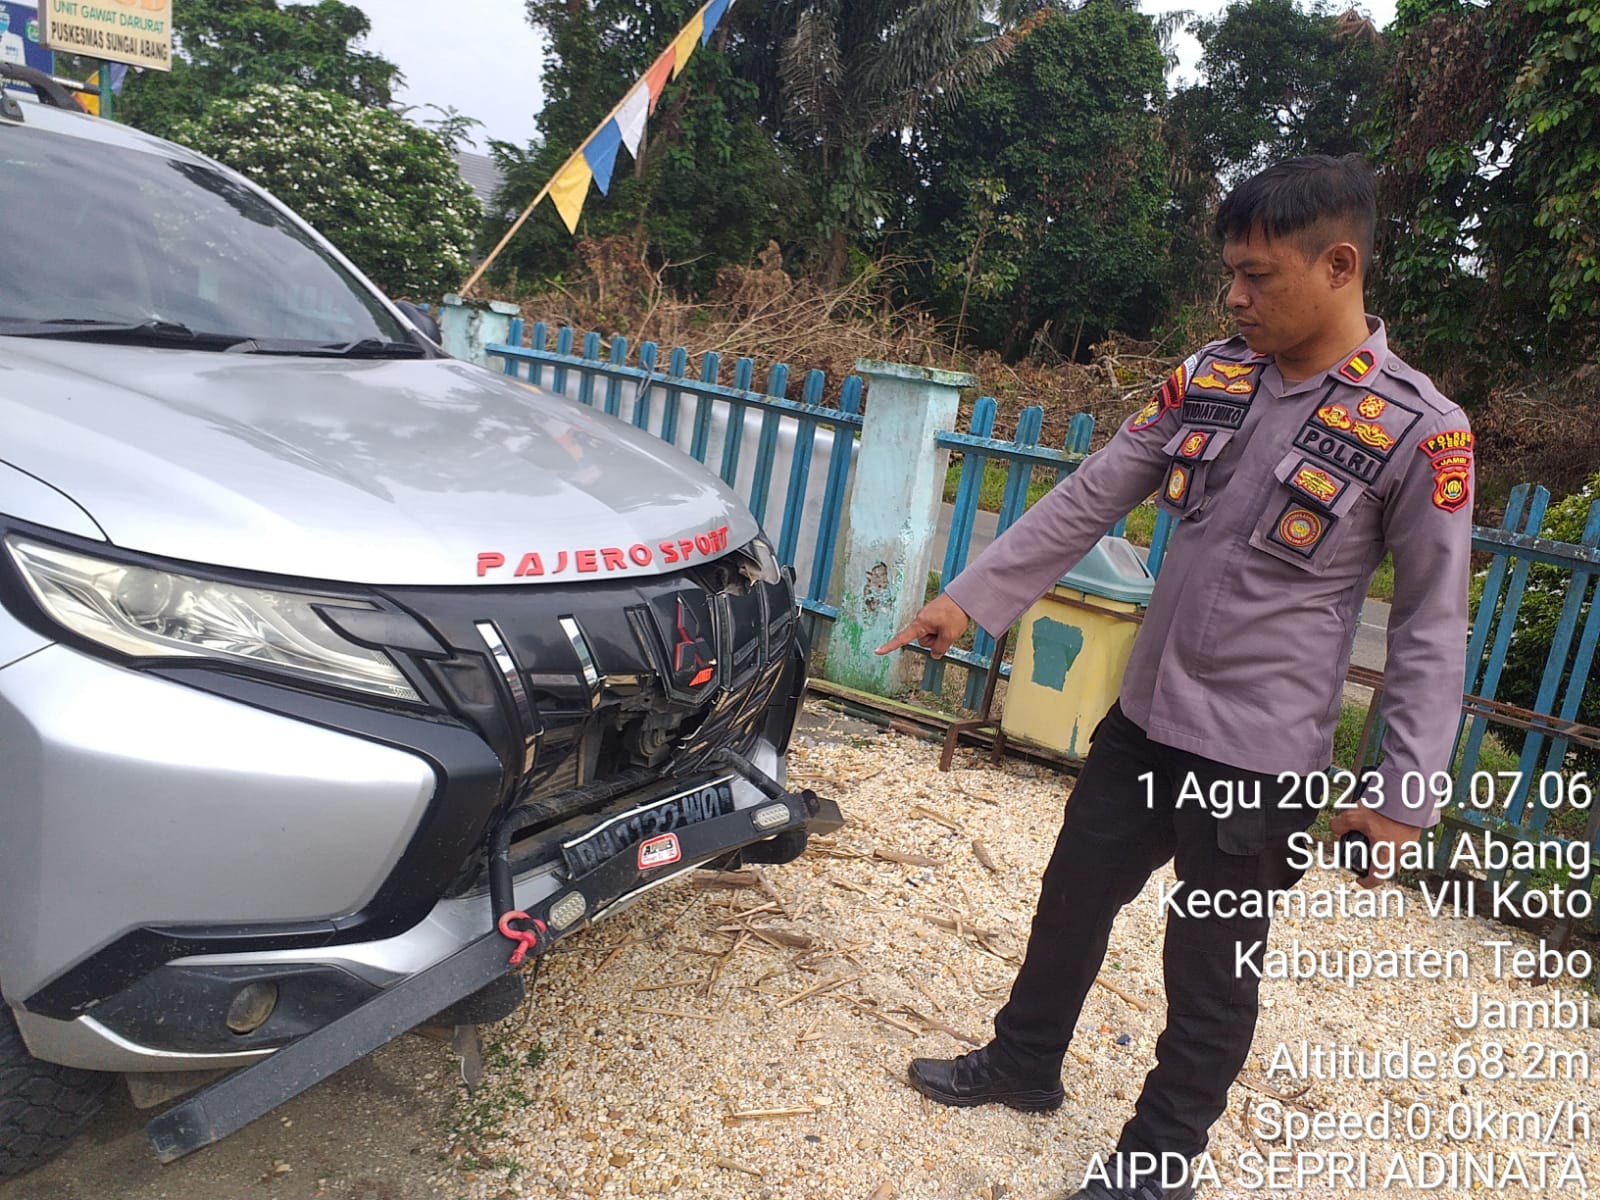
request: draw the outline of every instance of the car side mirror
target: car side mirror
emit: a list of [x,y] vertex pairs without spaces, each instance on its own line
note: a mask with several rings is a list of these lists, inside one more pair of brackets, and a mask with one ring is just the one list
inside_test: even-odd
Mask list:
[[423,307],[410,301],[400,300],[395,304],[412,324],[435,343],[440,343],[442,339],[440,327],[436,319]]

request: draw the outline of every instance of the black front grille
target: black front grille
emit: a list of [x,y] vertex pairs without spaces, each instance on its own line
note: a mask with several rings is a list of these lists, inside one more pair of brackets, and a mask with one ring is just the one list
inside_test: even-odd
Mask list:
[[450,658],[423,663],[453,715],[477,727],[505,764],[502,806],[544,799],[581,785],[606,781],[628,771],[646,767],[663,776],[693,773],[724,747],[747,753],[760,735],[771,704],[790,699],[782,686],[794,657],[797,624],[790,585],[748,579],[736,554],[707,566],[668,576],[557,586],[544,585],[463,589],[392,589],[386,596],[424,621],[450,650]]

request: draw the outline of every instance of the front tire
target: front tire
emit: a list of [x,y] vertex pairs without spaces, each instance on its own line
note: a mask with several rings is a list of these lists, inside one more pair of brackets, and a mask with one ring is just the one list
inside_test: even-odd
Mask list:
[[0,1003],[0,1180],[12,1178],[39,1166],[60,1152],[99,1111],[116,1075],[88,1071],[42,1062],[28,1054],[9,1008]]

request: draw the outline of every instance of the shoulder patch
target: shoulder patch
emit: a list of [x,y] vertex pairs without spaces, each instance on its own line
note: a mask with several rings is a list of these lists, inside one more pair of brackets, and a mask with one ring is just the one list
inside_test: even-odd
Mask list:
[[1376,357],[1371,350],[1364,348],[1359,350],[1348,359],[1344,364],[1339,367],[1339,374],[1351,382],[1360,383],[1372,370],[1376,362]]
[[1469,456],[1473,453],[1474,440],[1472,431],[1464,429],[1442,431],[1422,440],[1419,444],[1419,450],[1433,459],[1447,452],[1460,452]]
[[1468,505],[1471,500],[1470,489],[1473,455],[1473,434],[1467,429],[1444,430],[1419,442],[1419,450],[1428,456],[1434,473],[1433,504],[1442,510],[1453,513]]
[[1154,425],[1166,411],[1178,408],[1181,404],[1191,368],[1192,359],[1180,365],[1160,386],[1146,405],[1138,413],[1129,427],[1129,431],[1139,431]]

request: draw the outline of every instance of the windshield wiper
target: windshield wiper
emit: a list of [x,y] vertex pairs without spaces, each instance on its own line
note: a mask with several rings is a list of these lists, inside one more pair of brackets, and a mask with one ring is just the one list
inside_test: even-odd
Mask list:
[[428,353],[423,347],[412,342],[390,341],[369,337],[346,343],[331,343],[320,346],[317,351],[341,357],[360,358],[414,358],[423,357]]
[[84,318],[58,318],[26,323],[18,328],[0,327],[0,335],[24,337],[102,341],[134,345],[185,346],[197,349],[226,349],[246,339],[239,334],[196,330],[181,322],[157,318],[136,322],[118,322]]

